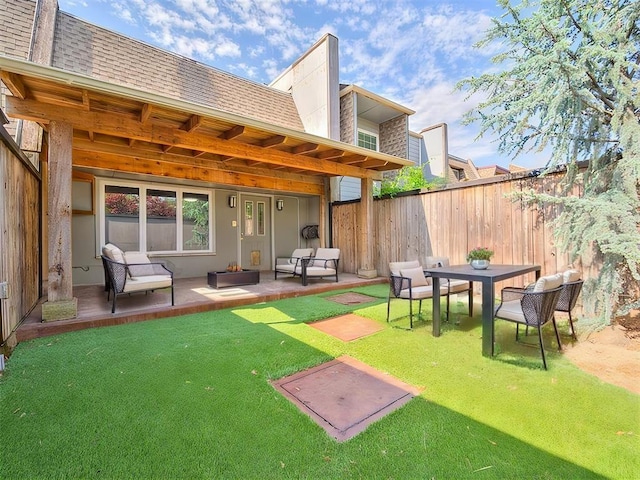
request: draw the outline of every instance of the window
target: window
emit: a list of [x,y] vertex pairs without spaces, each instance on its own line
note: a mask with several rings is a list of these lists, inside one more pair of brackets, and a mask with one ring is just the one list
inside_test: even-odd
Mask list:
[[211,252],[212,224],[212,192],[197,189],[138,184],[129,184],[119,181],[118,185],[102,180],[100,184],[100,237],[103,244],[110,241],[126,251],[158,252],[167,253],[194,252]]
[[378,149],[378,138],[376,135],[359,130],[358,131],[358,146],[372,150],[377,151]]
[[210,250],[210,227],[209,195],[201,193],[184,193],[182,197],[183,203],[182,202],[183,246],[183,250]]
[[251,201],[245,201],[245,208],[244,206],[245,214],[245,223],[244,236],[254,236],[254,203]]
[[456,179],[459,180],[464,180],[465,178],[465,173],[463,169],[456,168],[452,167],[453,173]]
[[177,204],[177,191],[165,190],[147,189],[146,200],[146,252],[167,251],[176,251],[177,239],[177,220],[176,216]]

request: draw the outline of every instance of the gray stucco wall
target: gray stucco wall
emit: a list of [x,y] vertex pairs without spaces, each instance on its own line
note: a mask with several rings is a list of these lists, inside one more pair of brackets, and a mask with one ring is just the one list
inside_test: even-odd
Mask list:
[[[214,189],[214,220],[215,254],[149,255],[153,259],[164,262],[174,271],[175,278],[205,277],[207,272],[224,270],[231,261],[239,261],[238,242],[238,208],[228,208],[228,199],[229,195],[238,195],[237,191]],[[319,223],[319,199],[315,197],[302,197],[277,195],[273,198],[284,198],[285,208],[281,211],[275,211],[273,217],[274,249],[276,256],[289,256],[294,249],[300,247],[319,247],[319,240],[307,241],[301,238],[300,231],[305,225]],[[97,205],[95,215],[74,214],[72,221],[72,251],[73,285],[89,285],[102,284],[104,280],[103,267],[97,251],[97,233],[96,224],[99,220]],[[73,192],[74,202],[86,204],[91,198],[78,198],[79,194],[84,197],[90,195],[84,190],[75,188]]]

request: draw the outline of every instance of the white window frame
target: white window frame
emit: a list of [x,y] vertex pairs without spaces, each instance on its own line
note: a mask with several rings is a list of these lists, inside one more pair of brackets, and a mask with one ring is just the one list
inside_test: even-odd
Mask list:
[[[192,187],[188,187],[171,184],[129,181],[118,179],[107,179],[101,178],[97,180],[98,190],[98,215],[96,226],[99,243],[96,247],[97,256],[101,255],[101,246],[105,244],[105,189],[106,185],[139,188],[140,201],[139,210],[139,240],[140,252],[149,254],[150,256],[161,255],[180,255],[215,254],[214,229],[215,194],[214,190]],[[177,251],[155,251],[147,252],[147,229],[146,202],[147,190],[170,190],[176,192],[176,241]],[[182,205],[183,193],[193,193],[207,195],[209,199],[209,249],[203,250],[187,250],[183,249]]]
[[[361,133],[372,137],[376,139],[376,148],[375,150],[371,149],[369,150],[375,151],[379,151],[380,143],[379,138],[379,134],[362,128],[358,128],[357,130],[357,134]],[[356,138],[356,145],[360,146],[359,142],[359,138]],[[366,147],[362,146],[361,148],[368,148]]]

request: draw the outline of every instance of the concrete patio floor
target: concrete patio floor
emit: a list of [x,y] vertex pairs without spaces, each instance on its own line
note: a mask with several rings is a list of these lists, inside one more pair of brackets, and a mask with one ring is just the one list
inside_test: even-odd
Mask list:
[[47,300],[45,296],[18,328],[17,333],[18,342],[34,338],[53,335],[82,329],[122,324],[214,310],[281,299],[320,293],[388,282],[384,276],[371,279],[360,278],[353,274],[341,273],[338,282],[327,279],[318,279],[310,280],[308,286],[302,286],[300,278],[285,277],[281,275],[275,280],[273,271],[262,271],[259,284],[215,289],[208,286],[206,277],[178,279],[174,280],[175,306],[171,306],[170,290],[161,290],[146,294],[138,293],[127,296],[120,296],[117,301],[116,313],[111,314],[111,301],[107,301],[107,295],[103,285],[76,286],[73,292],[78,302],[78,315],[74,319],[49,322],[42,322],[42,303]]

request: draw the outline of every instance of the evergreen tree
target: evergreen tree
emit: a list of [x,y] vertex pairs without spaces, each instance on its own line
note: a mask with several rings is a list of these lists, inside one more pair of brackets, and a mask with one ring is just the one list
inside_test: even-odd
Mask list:
[[[585,283],[583,301],[588,311],[607,324],[616,316],[640,306],[640,95],[640,3],[636,0],[523,0],[519,3],[506,0],[498,0],[506,14],[494,21],[484,40],[477,45],[481,49],[501,43],[500,53],[493,60],[504,67],[504,71],[467,79],[458,85],[472,94],[481,92],[487,99],[467,115],[466,122],[480,121],[481,133],[493,132],[498,135],[500,150],[515,157],[522,152],[552,152],[544,172],[560,167],[566,171],[561,195],[553,196],[525,191],[519,197],[539,203],[559,205],[561,213],[555,221],[556,244],[574,258],[594,255],[602,265],[599,277]],[[581,191],[581,196],[571,194],[577,185]]]

